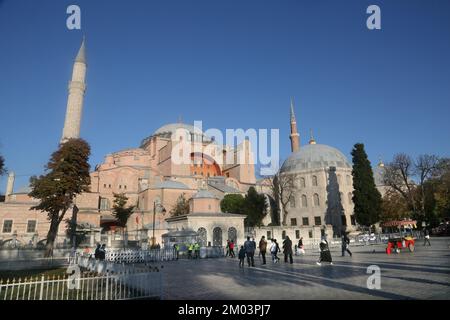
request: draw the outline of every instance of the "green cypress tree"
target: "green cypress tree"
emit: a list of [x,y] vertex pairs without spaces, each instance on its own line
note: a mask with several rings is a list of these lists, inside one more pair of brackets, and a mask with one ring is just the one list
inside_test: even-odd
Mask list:
[[225,195],[220,204],[221,208],[221,211],[227,213],[234,213],[238,214],[242,213],[244,205],[245,200],[244,197],[240,194],[228,194],[226,195]]
[[369,227],[379,221],[381,210],[381,204],[382,202],[380,193],[376,187],[370,162],[364,149],[364,144],[360,143],[356,143],[351,153],[352,154],[353,168],[352,172],[353,178],[353,184],[354,190],[352,199],[354,203],[354,210],[356,221],[361,225]]
[[243,214],[247,215],[244,221],[245,225],[251,227],[260,226],[262,225],[262,221],[267,212],[265,197],[263,194],[259,194],[253,186],[248,189],[247,195],[245,197],[243,205]]

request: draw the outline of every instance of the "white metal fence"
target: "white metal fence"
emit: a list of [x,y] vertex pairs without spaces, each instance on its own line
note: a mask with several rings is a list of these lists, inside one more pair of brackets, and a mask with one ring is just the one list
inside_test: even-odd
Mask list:
[[139,299],[157,299],[161,298],[162,291],[161,282],[161,274],[142,272],[137,273],[129,273],[97,275],[93,273],[85,273],[79,277],[72,277],[68,275],[32,277],[23,279],[9,279],[0,284],[0,300],[116,300]]
[[109,262],[120,263],[125,263],[129,264],[136,263],[144,263],[164,261],[176,260],[176,252],[174,248],[170,248],[168,249],[164,248],[162,249],[140,250],[117,250],[107,251],[106,254],[105,260]]

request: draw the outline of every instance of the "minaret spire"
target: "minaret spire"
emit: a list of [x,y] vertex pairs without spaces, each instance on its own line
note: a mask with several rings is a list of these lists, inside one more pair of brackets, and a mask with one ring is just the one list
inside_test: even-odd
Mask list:
[[297,129],[296,119],[294,111],[294,103],[293,98],[291,98],[290,115],[290,122],[291,132],[290,136],[291,142],[291,152],[295,152],[299,151],[300,145],[300,137],[298,132]]
[[313,136],[313,131],[314,130],[310,129],[310,138],[309,143],[310,145],[315,144],[316,144],[316,142]]
[[86,64],[86,55],[85,50],[86,52],[85,45],[85,36],[83,36],[83,38],[81,46],[76,57],[75,61],[78,62]]
[[67,104],[66,114],[62,137],[60,143],[63,143],[72,138],[79,138],[84,97],[86,86],[85,80],[87,67],[85,43],[85,39],[83,36],[83,40],[75,60],[72,74],[72,78],[69,84],[69,92]]

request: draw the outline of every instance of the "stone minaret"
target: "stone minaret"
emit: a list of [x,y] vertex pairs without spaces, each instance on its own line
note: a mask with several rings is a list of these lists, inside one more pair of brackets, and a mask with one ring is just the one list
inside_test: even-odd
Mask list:
[[79,138],[84,96],[86,88],[85,79],[87,66],[86,62],[85,45],[85,41],[84,38],[75,60],[73,68],[72,77],[68,89],[69,93],[68,97],[66,114],[61,143],[65,142],[71,138]]
[[15,176],[14,172],[10,172],[8,176],[8,178],[7,183],[5,196],[7,197],[12,194],[13,194],[13,190],[14,186]]
[[292,98],[291,100],[290,120],[291,132],[290,136],[291,142],[291,152],[295,152],[299,151],[300,145],[300,136],[297,130],[296,117],[295,119],[294,108],[294,104]]

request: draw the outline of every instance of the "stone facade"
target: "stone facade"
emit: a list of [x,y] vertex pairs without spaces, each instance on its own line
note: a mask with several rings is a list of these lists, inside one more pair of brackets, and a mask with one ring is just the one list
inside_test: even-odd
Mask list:
[[219,199],[211,193],[202,189],[190,199],[190,214],[179,216],[166,219],[169,231],[193,231],[198,233],[198,240],[202,246],[225,246],[227,240],[232,240],[238,245],[244,243],[246,235],[244,227],[244,222],[245,216],[231,213],[224,213],[220,211]]

